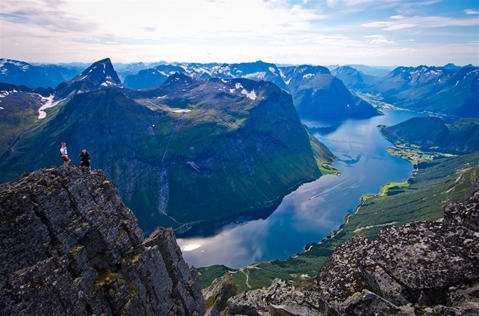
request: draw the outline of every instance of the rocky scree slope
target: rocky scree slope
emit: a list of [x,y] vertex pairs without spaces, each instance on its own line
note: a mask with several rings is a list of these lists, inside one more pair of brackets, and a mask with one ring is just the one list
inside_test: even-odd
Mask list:
[[122,202],[113,183],[107,179],[102,171],[97,170],[90,174],[76,168],[62,167],[36,171],[22,176],[14,182],[0,185],[0,310],[2,315],[203,315],[205,310],[204,302],[196,271],[189,268],[182,258],[181,253],[171,229],[158,229],[145,240],[134,215]]
[[204,291],[211,316],[220,312],[225,315],[475,315],[479,314],[479,191],[477,191],[462,203],[451,204],[446,207],[443,219],[435,222],[413,222],[399,227],[389,226],[385,228],[371,241],[363,237],[354,237],[338,247],[319,272],[312,287],[305,289],[277,279],[269,288],[246,292],[230,297],[225,305],[225,294],[233,292],[227,276]]

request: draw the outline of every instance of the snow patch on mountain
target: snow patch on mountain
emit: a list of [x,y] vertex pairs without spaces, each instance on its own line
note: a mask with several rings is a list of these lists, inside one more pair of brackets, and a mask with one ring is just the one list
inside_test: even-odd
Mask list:
[[173,110],[174,113],[184,113],[182,114],[187,113],[192,111],[189,109],[176,109],[178,110]]
[[107,86],[105,87],[110,86],[116,85],[116,84],[108,80],[107,80],[100,85],[102,86]]
[[305,79],[308,79],[314,76],[314,74],[313,73],[309,73],[302,76],[304,77],[301,78]]
[[266,72],[255,72],[253,73],[242,76],[245,78],[252,79],[264,79],[266,75]]
[[38,109],[38,119],[43,119],[45,118],[47,114],[45,111],[46,109],[51,108],[55,106],[60,103],[61,100],[53,102],[54,95],[50,95],[49,97],[43,97],[41,96],[42,101],[46,102]]
[[0,98],[3,98],[10,94],[10,92],[8,91],[0,91]]
[[245,89],[244,88],[241,92],[241,93],[246,95],[246,96],[252,100],[255,100],[256,98],[256,94],[254,90],[253,90],[250,92],[249,92]]
[[276,74],[276,72],[275,68],[271,67],[267,68],[270,69],[268,70],[274,74]]

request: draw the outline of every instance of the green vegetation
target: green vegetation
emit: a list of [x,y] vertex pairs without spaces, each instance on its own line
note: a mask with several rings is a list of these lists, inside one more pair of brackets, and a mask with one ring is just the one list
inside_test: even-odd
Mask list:
[[380,192],[381,195],[390,195],[390,191],[392,191],[409,186],[409,180],[405,180],[404,182],[390,182],[385,185],[381,187]]
[[[472,180],[479,178],[479,153],[455,157],[441,158],[419,163],[416,176],[403,183],[391,183],[383,187],[384,194],[378,195],[371,195],[363,199],[353,214],[347,216],[344,224],[330,236],[325,238],[317,244],[310,244],[305,246],[306,251],[295,255],[284,261],[273,261],[254,264],[254,268],[247,267],[243,269],[244,273],[248,273],[248,282],[251,288],[260,288],[264,286],[269,286],[274,278],[278,278],[300,282],[311,282],[334,249],[352,236],[361,235],[371,239],[386,225],[402,225],[408,222],[426,220],[430,221],[440,219],[443,215],[443,209],[446,204],[461,201],[474,190]],[[250,289],[241,279],[233,277],[239,289]],[[209,285],[213,279],[202,277],[203,286]],[[209,268],[199,268],[200,272]]]
[[439,117],[416,117],[396,125],[388,127],[381,125],[377,127],[384,137],[396,145],[397,149],[391,150],[401,156],[415,163],[425,159],[429,160],[439,155],[450,154],[462,154],[473,153],[479,151],[479,119],[456,119],[443,122]]

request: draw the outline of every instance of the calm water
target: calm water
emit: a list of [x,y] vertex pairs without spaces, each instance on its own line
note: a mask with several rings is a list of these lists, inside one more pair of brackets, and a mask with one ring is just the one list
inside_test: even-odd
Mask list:
[[177,239],[184,257],[190,266],[200,267],[219,264],[234,268],[240,268],[256,262],[276,259],[283,260],[303,250],[304,246],[309,243],[318,242],[342,224],[346,214],[351,213],[358,204],[362,195],[370,193],[378,193],[380,186],[391,181],[402,181],[411,175],[412,165],[401,159],[388,154],[385,149],[391,145],[378,133],[377,124],[393,125],[419,115],[414,113],[403,111],[383,111],[386,115],[365,120],[348,120],[335,125],[312,121],[304,121],[314,135],[330,149],[338,158],[334,166],[342,171],[341,176],[331,175],[322,177],[316,181],[302,185],[295,191],[285,197],[279,207],[267,219],[251,221],[240,225],[232,224],[224,227],[219,234],[206,238],[193,238]]

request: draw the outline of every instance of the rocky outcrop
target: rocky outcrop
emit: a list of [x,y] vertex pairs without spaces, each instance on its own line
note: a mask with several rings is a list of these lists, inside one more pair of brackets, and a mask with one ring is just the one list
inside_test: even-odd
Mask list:
[[228,301],[228,307],[226,311],[226,315],[252,315],[256,316],[263,315],[290,316],[303,316],[326,315],[339,315],[335,310],[330,308],[323,299],[319,296],[318,292],[296,288],[293,284],[277,279],[276,278],[268,289],[259,290],[255,290],[239,294]]
[[223,314],[228,315],[430,315],[479,315],[479,191],[461,203],[448,205],[445,209],[444,219],[436,222],[414,222],[398,227],[391,226],[385,227],[372,242],[362,237],[353,237],[337,248],[318,274],[311,289],[296,288],[291,284],[276,279],[270,288],[250,291],[231,297]]
[[237,295],[237,288],[229,273],[227,273],[224,277],[219,279],[215,279],[211,285],[206,289],[203,290],[203,295],[206,301],[206,305],[207,309],[206,315],[210,315],[212,316],[219,315],[227,306],[227,300],[233,296]]
[[91,174],[76,168],[62,167],[36,171],[22,176],[14,182],[0,186],[0,310],[2,315],[202,315],[206,311],[196,270],[189,268],[182,258],[181,253],[171,229],[157,229],[146,241],[134,215],[123,203],[117,193],[115,185],[107,179],[102,171],[95,171]]
[[370,314],[371,309],[383,314],[456,315],[479,313],[479,250],[478,209],[479,191],[462,203],[446,206],[443,220],[436,222],[413,222],[400,227],[388,226],[381,231],[372,242],[360,237],[352,238],[336,250],[326,263],[316,278],[317,284],[316,288],[332,307],[345,314],[352,315]]

